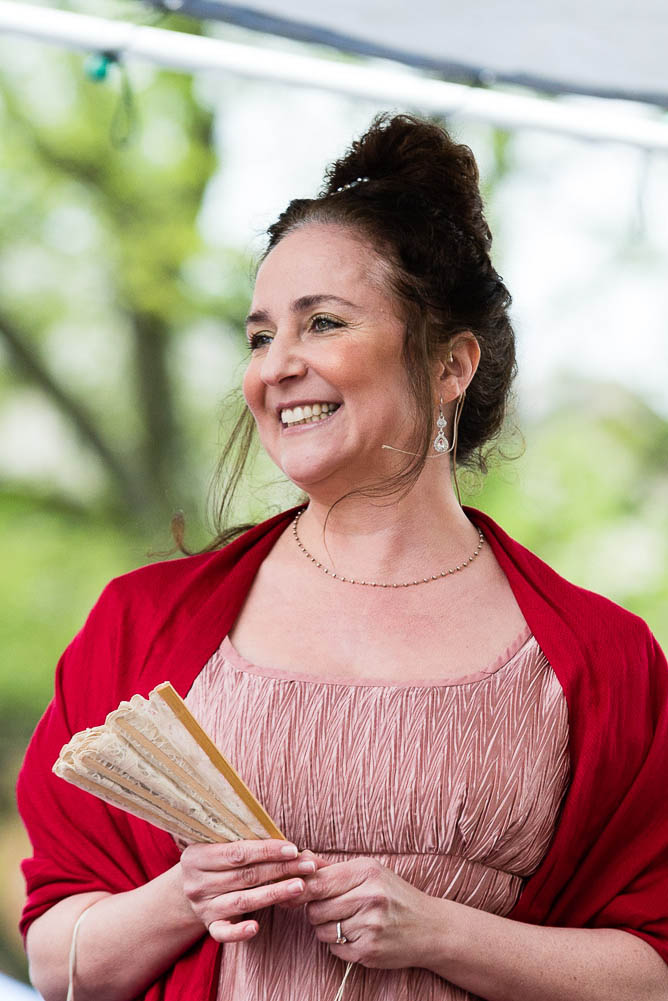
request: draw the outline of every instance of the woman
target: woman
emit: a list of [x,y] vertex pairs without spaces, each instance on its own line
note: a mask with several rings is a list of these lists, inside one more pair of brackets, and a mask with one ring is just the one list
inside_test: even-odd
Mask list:
[[[65,996],[72,928],[83,913],[73,983],[77,999],[333,999],[347,960],[355,963],[344,994],[351,999],[487,999],[491,1001],[657,1001],[668,993],[668,869],[665,764],[668,747],[668,675],[665,659],[644,622],[609,601],[566,582],[479,511],[460,507],[451,483],[449,455],[473,464],[501,426],[515,362],[507,289],[492,268],[473,155],[434,124],[400,114],[381,117],[332,169],[319,199],[293,201],[274,226],[258,272],[247,327],[250,355],[243,386],[249,414],[270,457],[308,496],[308,506],[273,517],[221,549],[140,569],[110,583],[59,664],[55,698],[36,731],[19,782],[19,802],[35,851],[24,867],[29,893],[23,919],[33,980],[48,1001]],[[100,721],[119,701],[169,678],[290,840],[190,846],[181,855],[170,837],[58,781],[49,769],[71,733]]]

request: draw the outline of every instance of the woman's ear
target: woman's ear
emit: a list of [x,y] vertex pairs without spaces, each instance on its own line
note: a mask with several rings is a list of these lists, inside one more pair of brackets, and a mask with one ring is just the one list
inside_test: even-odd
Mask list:
[[439,359],[438,369],[439,373],[439,390],[445,402],[459,397],[467,388],[476,372],[480,358],[480,347],[477,339],[471,331],[464,331],[457,334],[449,344],[444,347]]

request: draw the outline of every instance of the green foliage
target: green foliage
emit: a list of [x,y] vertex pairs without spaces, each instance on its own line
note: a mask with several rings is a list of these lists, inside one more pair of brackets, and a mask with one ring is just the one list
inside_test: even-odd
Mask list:
[[35,721],[50,697],[55,657],[80,627],[94,599],[111,577],[129,570],[149,558],[138,539],[128,534],[127,527],[96,515],[94,511],[69,507],[29,495],[1,492],[0,497],[0,534],[3,539],[3,562],[13,571],[0,577],[0,601],[4,611],[1,636],[4,669],[0,673],[0,703],[3,713],[17,714]]
[[525,424],[526,453],[513,463],[496,465],[482,485],[469,479],[465,500],[488,511],[508,531],[571,581],[605,595],[645,618],[663,646],[668,648],[668,618],[665,612],[668,601],[668,422],[621,386],[591,383],[565,377],[555,392],[561,403],[537,424]]
[[[218,163],[212,140],[213,113],[196,98],[191,77],[134,66],[129,70],[137,128],[122,149],[111,140],[124,112],[122,70],[112,65],[106,79],[94,82],[84,74],[84,57],[36,45],[0,41],[0,348],[9,365],[0,372],[0,422],[12,432],[28,417],[22,446],[30,471],[15,474],[0,493],[2,564],[12,570],[0,576],[2,611],[0,630],[0,817],[12,809],[15,776],[26,743],[51,694],[55,664],[109,578],[148,561],[148,550],[170,548],[169,517],[176,507],[189,511],[191,545],[203,544],[202,496],[216,453],[217,404],[239,359],[240,319],[247,304],[249,262],[237,251],[208,247],[197,228],[202,198]],[[0,967],[25,974],[19,942],[11,934],[15,914],[0,907]],[[0,859],[17,838],[10,821],[0,825]],[[58,443],[51,456],[46,440],[56,426]],[[40,431],[29,422],[40,413]]]
[[206,246],[197,225],[203,195],[218,162],[212,141],[213,115],[195,96],[190,76],[132,67],[132,114],[138,120],[130,142],[118,149],[112,141],[114,119],[123,108],[123,69],[112,65],[106,80],[94,82],[84,74],[84,58],[39,49],[39,74],[30,59],[15,63],[0,80],[0,127],[3,167],[0,173],[0,345],[4,341],[15,370],[9,396],[18,399],[24,387],[36,386],[65,420],[96,468],[98,498],[145,526],[169,515],[174,507],[195,507],[202,467],[181,432],[188,404],[179,367],[188,333],[205,322],[219,329],[222,340],[241,342],[241,317],[248,295],[248,263],[238,252]]

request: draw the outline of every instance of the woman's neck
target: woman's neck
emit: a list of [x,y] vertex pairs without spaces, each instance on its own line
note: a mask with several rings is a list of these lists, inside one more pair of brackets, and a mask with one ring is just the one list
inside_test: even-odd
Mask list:
[[430,477],[431,482],[418,482],[408,495],[400,499],[387,498],[347,497],[332,507],[333,502],[313,495],[298,524],[299,538],[307,551],[337,572],[369,579],[397,579],[398,574],[409,578],[413,575],[425,576],[461,562],[472,554],[478,543],[478,533],[458,503],[450,483]]

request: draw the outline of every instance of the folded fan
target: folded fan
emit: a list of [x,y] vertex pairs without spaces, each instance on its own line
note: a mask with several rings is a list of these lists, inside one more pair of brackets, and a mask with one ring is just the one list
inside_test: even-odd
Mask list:
[[[62,749],[53,767],[56,775],[110,803],[170,833],[181,843],[230,841],[245,838],[285,838],[281,832],[193,716],[172,686],[167,681],[151,691],[147,699],[136,695],[108,715],[105,724],[76,733]],[[334,1001],[341,1001],[353,963],[349,961]]]
[[76,733],[62,749],[53,769],[56,775],[110,803],[170,833],[181,842],[216,842],[284,836],[189,711],[182,699],[169,683],[165,682],[152,690],[147,699],[136,694],[108,715],[105,724]]

